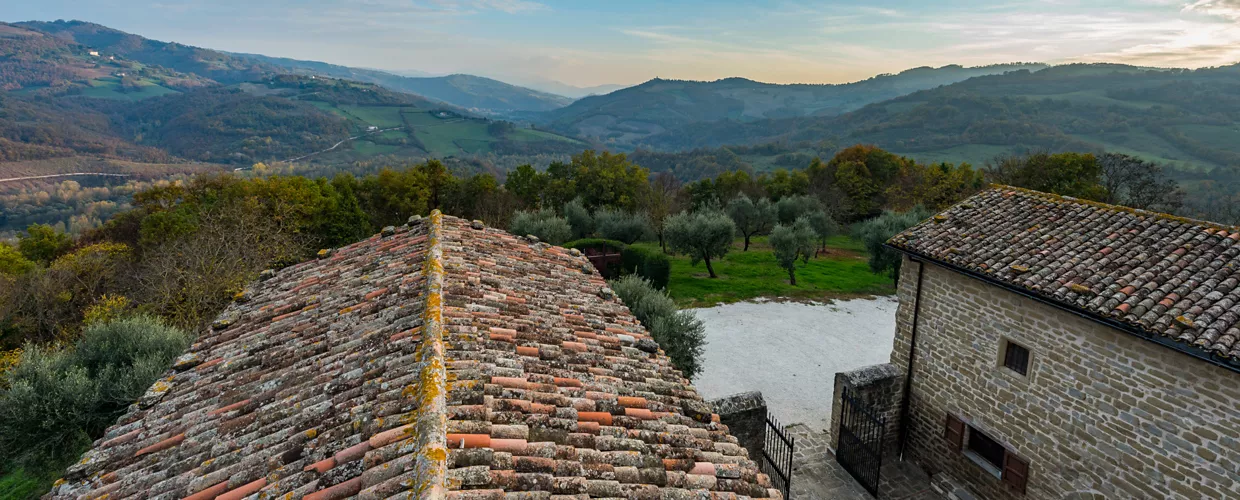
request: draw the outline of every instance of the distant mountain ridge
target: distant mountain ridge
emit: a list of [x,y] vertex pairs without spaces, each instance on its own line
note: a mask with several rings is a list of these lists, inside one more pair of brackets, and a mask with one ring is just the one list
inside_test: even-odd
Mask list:
[[1117,64],[1075,64],[978,77],[878,102],[839,116],[814,116],[748,121],[730,120],[692,123],[645,138],[651,151],[678,151],[736,145],[827,143],[839,145],[866,143],[926,161],[971,162],[977,165],[996,156],[1037,151],[1122,152],[1172,166],[1184,171],[1201,171],[1240,165],[1240,64],[1194,70],[1137,67]]
[[393,90],[418,94],[436,100],[483,114],[502,115],[514,112],[541,112],[560,108],[571,103],[574,99],[510,84],[501,81],[473,75],[457,74],[434,77],[418,77],[404,76],[380,70],[348,67],[326,63],[268,56],[256,54],[233,54],[239,56],[301,73],[315,73],[338,78],[343,78],[377,84]]
[[451,75],[439,77],[408,77],[373,69],[355,68],[314,61],[308,61],[253,54],[232,53],[149,39],[97,24],[83,21],[26,21],[12,24],[18,27],[49,35],[57,39],[80,44],[149,65],[155,65],[182,73],[198,75],[225,85],[257,80],[267,75],[284,73],[313,74],[377,84],[395,91],[416,94],[479,114],[501,116],[515,112],[540,112],[560,108],[572,102],[570,98],[508,84],[497,80],[469,75]]
[[539,118],[546,125],[561,132],[597,140],[621,148],[641,147],[647,138],[687,125],[723,121],[745,122],[762,120],[811,116],[835,116],[869,104],[974,77],[1012,71],[1046,68],[1042,63],[1014,63],[970,68],[954,65],[937,68],[916,68],[892,75],[882,75],[850,84],[772,84],[736,77],[707,82],[663,79],[657,78],[636,86],[618,90],[602,96],[586,97],[564,108],[546,113]]

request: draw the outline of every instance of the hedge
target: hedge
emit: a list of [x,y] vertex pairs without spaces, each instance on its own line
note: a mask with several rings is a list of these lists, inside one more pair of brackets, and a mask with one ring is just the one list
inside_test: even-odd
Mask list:
[[622,252],[622,266],[626,272],[636,274],[645,278],[657,289],[665,289],[670,279],[671,261],[669,257],[658,250],[652,250],[636,246],[628,246]]
[[[643,247],[627,245],[620,241],[598,238],[587,238],[565,243],[563,247],[580,249],[593,248],[603,248],[621,252],[621,264],[622,274],[636,274],[650,281],[652,285],[658,289],[665,289],[670,279],[671,259],[659,250],[649,250]],[[607,276],[609,280],[618,276]]]

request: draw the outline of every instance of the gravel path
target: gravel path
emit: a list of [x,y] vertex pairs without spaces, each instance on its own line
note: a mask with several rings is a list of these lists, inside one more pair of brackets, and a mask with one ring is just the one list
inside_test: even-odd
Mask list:
[[825,430],[829,425],[834,373],[888,361],[895,332],[895,313],[898,302],[893,296],[873,299],[838,300],[828,304],[814,304],[766,302],[744,302],[693,310],[705,324],[708,343],[705,350],[705,370],[694,382],[703,397],[710,399],[750,390],[761,391],[771,412],[784,424],[802,423],[814,429]]

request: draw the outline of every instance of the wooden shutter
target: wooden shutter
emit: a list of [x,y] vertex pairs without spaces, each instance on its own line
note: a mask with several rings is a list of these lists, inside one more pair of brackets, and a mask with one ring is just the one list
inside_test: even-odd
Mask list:
[[1002,482],[1006,484],[1021,494],[1025,493],[1028,477],[1029,467],[1028,462],[1018,457],[1010,452],[1006,452],[1004,456],[1004,464],[1001,478]]
[[959,451],[963,448],[965,429],[965,425],[963,421],[951,414],[947,414],[946,423],[945,437],[954,450]]

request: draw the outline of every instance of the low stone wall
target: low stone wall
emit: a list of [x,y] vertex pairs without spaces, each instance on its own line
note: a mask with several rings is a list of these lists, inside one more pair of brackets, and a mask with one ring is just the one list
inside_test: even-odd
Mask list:
[[710,401],[709,402],[720,417],[721,422],[728,426],[730,433],[738,439],[740,445],[747,449],[750,458],[756,462],[760,461],[765,435],[767,408],[766,404],[760,392],[753,391],[728,396]]
[[860,368],[845,372],[836,373],[835,377],[830,431],[831,435],[831,445],[833,450],[838,447],[838,432],[841,416],[842,403],[841,399],[843,391],[847,388],[852,398],[863,403],[886,419],[886,425],[884,450],[886,454],[892,454],[898,451],[900,416],[904,378],[903,370],[889,362]]

